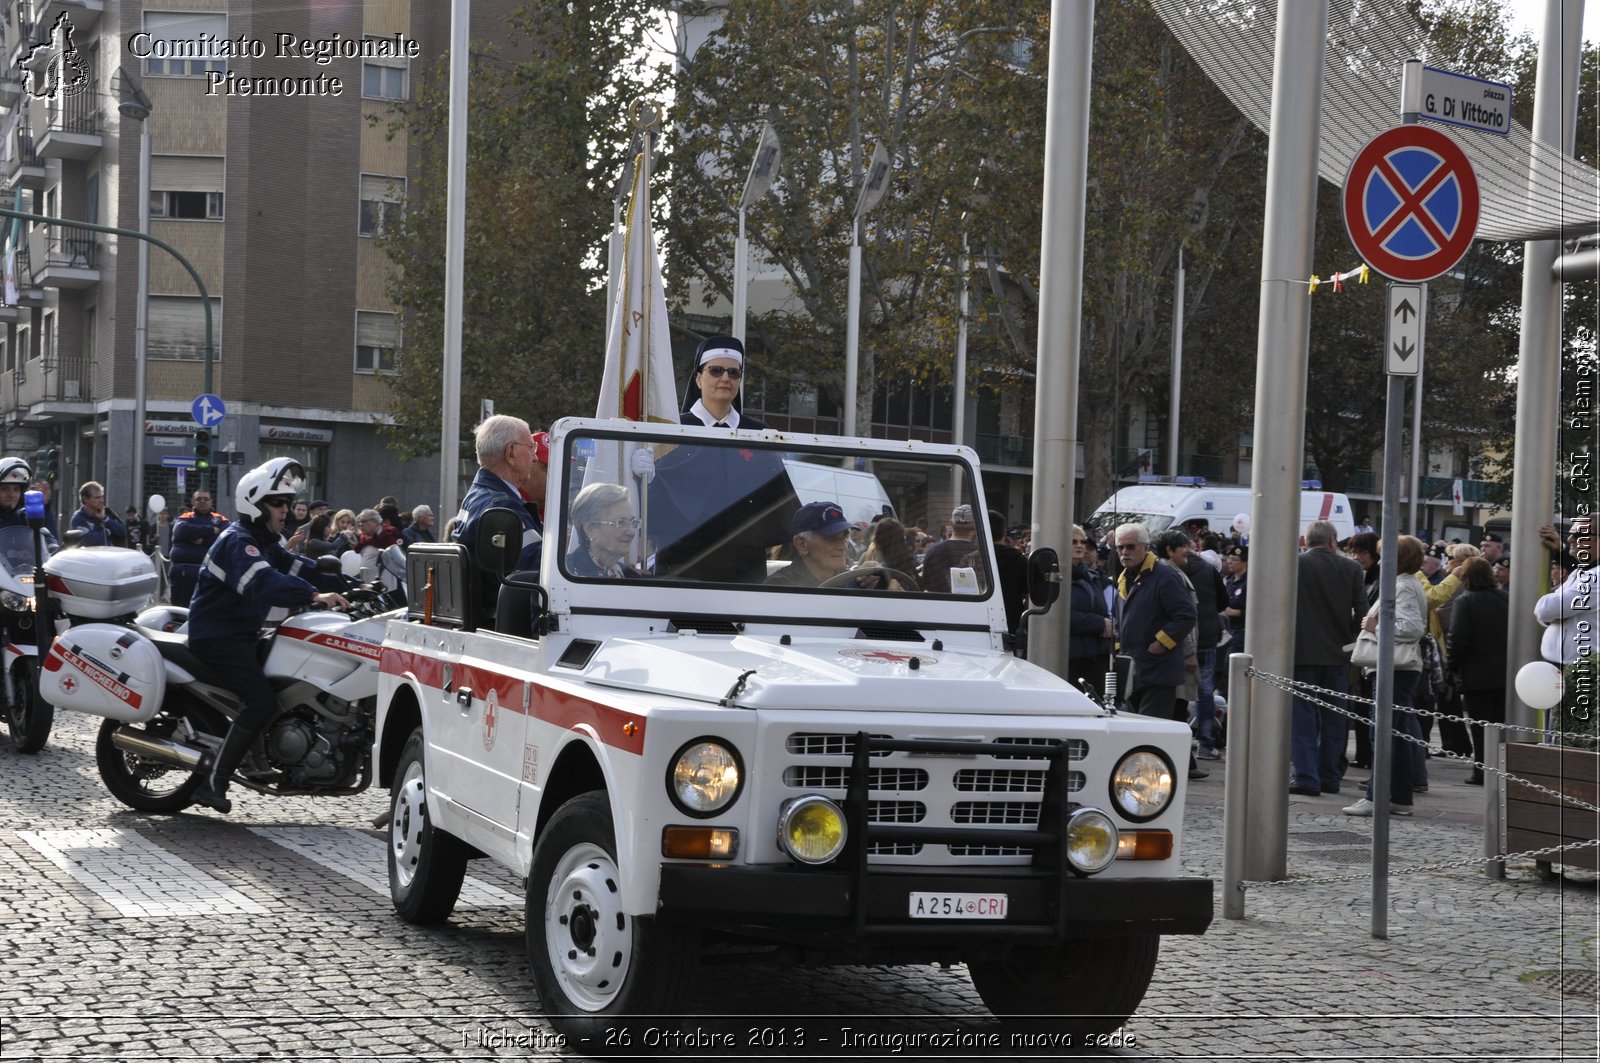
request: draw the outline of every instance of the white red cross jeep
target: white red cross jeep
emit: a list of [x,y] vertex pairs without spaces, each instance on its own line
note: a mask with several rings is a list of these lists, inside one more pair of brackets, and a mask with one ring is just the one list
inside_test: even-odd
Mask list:
[[[541,570],[498,578],[522,545],[514,516],[473,546],[413,547],[409,564],[410,618],[391,622],[384,645],[374,762],[394,798],[389,868],[394,904],[405,919],[424,924],[450,915],[469,859],[483,856],[525,877],[530,958],[543,1009],[561,1031],[590,1037],[635,1015],[670,1015],[685,1001],[702,941],[755,940],[807,965],[965,962],[984,1001],[997,1015],[1070,1015],[1069,1029],[1115,1030],[1138,1005],[1154,971],[1160,934],[1203,932],[1212,915],[1212,882],[1182,874],[1183,791],[1190,736],[1183,724],[1106,711],[1060,679],[1008,652],[976,456],[964,447],[567,419],[554,427]],[[851,521],[873,506],[940,525],[957,504],[979,513],[976,555],[952,571],[950,593],[922,591],[903,553],[877,556],[815,587],[836,565],[838,517],[824,507],[801,564],[820,562],[794,583],[767,584],[767,547],[791,543],[791,521],[816,492],[836,489]],[[641,487],[631,452],[649,448],[656,474]]]

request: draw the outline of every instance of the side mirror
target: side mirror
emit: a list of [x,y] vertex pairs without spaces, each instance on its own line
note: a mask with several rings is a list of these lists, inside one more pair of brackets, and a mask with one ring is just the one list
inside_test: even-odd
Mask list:
[[523,547],[523,521],[517,514],[507,508],[493,508],[480,515],[475,533],[475,541],[470,545],[476,562],[483,570],[493,574],[497,581],[502,580],[506,574],[516,569]]
[[380,558],[382,569],[391,575],[403,580],[406,569],[406,556],[403,547],[398,544],[392,544],[383,551]]
[[1052,547],[1038,547],[1029,554],[1028,565],[1028,592],[1030,601],[1042,610],[1048,610],[1060,596],[1062,579],[1058,554]]
[[79,546],[83,539],[87,537],[87,532],[82,529],[73,529],[68,531],[62,536],[62,540],[64,548]]
[[[344,557],[336,557],[332,555],[322,555],[315,559],[315,568],[318,573],[330,575],[342,573],[346,575],[350,575],[345,566],[345,558],[353,556],[347,553]],[[359,572],[359,559],[356,566]]]

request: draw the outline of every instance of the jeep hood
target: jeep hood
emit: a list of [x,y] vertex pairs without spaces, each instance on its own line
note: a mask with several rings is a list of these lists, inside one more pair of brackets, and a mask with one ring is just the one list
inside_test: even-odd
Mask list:
[[1006,714],[1100,715],[1099,707],[1061,678],[1009,654],[991,650],[931,650],[925,644],[879,643],[845,639],[795,639],[790,645],[744,636],[671,635],[606,640],[582,672],[588,683],[716,704],[727,698],[741,677],[749,673],[731,704],[743,708],[859,710],[865,708],[914,711]]

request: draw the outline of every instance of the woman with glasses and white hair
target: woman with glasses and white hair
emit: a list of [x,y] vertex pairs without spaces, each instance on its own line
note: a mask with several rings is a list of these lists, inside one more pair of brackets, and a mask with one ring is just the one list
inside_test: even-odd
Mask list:
[[638,576],[627,560],[641,524],[633,512],[628,490],[616,484],[596,483],[583,488],[574,500],[570,515],[570,524],[575,533],[575,541],[566,558],[566,568],[575,576],[622,578]]

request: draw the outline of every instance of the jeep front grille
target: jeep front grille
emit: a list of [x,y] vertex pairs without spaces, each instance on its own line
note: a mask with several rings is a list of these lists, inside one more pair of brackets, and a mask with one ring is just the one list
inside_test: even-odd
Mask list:
[[[1042,802],[1049,782],[1051,759],[1064,742],[1056,738],[1007,736],[985,743],[978,739],[928,740],[922,744],[937,751],[871,749],[866,776],[866,820],[869,825],[911,825],[935,829],[1016,830],[1028,833],[1040,827]],[[781,775],[788,790],[820,793],[842,803],[848,800],[857,735],[797,732],[785,736],[788,760]],[[983,858],[1004,857],[1023,864],[1031,860],[1031,848],[1006,845],[992,836],[966,844],[954,840],[948,844],[902,839],[874,841],[867,850],[873,862],[905,861],[919,856],[959,864]],[[1056,785],[1070,794],[1086,789],[1086,772],[1066,764],[1086,760],[1090,746],[1082,739],[1065,740],[1065,758],[1057,768],[1064,774]],[[972,744],[972,752],[949,750],[950,741]],[[889,736],[870,735],[869,742],[887,741]]]

